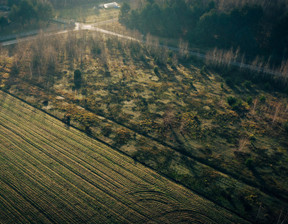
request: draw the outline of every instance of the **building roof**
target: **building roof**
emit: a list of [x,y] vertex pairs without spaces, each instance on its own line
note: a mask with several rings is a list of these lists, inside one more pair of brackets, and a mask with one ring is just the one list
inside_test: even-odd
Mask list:
[[109,8],[120,8],[119,4],[115,2],[110,2],[112,3],[107,3],[103,5],[105,9],[106,7],[106,9]]

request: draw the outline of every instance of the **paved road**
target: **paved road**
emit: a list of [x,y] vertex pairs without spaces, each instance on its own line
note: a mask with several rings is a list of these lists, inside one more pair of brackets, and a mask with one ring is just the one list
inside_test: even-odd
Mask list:
[[[136,41],[140,42],[145,43],[145,40],[140,40],[130,36],[124,35],[114,32],[99,28],[98,25],[113,22],[117,20],[118,19],[109,19],[111,20],[102,21],[97,23],[91,24],[79,23],[75,23],[75,27],[72,31],[88,30],[102,33],[113,36],[117,36],[118,38],[127,39],[132,41]],[[288,73],[282,73],[261,67],[256,66],[248,64],[245,64],[237,61],[234,61],[230,62],[231,67],[232,66],[239,67],[239,68],[257,72],[275,76],[288,78]],[[20,42],[32,40],[36,38],[35,34],[32,34],[35,36],[30,36],[12,40],[2,42],[1,45],[3,46],[7,46],[15,44]],[[206,55],[205,54],[193,51],[189,51],[189,54],[198,58],[200,58],[206,60],[212,60],[213,58]],[[63,34],[68,32],[72,30],[60,30],[62,31],[52,32],[48,32],[44,34],[48,36]],[[165,45],[158,45],[161,47],[165,47],[171,50],[175,51],[179,51],[180,49],[178,48]]]

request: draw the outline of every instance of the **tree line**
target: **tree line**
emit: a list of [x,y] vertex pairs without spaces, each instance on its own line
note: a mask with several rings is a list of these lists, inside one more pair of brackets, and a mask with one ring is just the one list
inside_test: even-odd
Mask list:
[[80,5],[94,3],[95,5],[100,4],[100,0],[50,0],[50,1],[55,8],[57,7],[57,8],[61,7],[59,8],[68,7],[78,6]]
[[[136,29],[145,34],[149,33],[153,35],[172,38],[179,38],[189,41],[190,44],[212,48],[216,47],[226,49],[234,48],[235,49],[239,48],[241,53],[245,53],[247,58],[253,58],[258,54],[268,57],[270,57],[270,63],[279,63],[283,58],[287,58],[288,54],[288,29],[288,16],[286,0],[276,1],[272,4],[268,5],[268,1],[251,1],[252,3],[246,1],[245,4],[236,4],[237,1],[230,1],[229,5],[219,0],[214,1],[192,0],[187,1],[183,0],[179,0],[175,1],[171,0],[162,1],[146,0],[145,4],[136,9],[131,9],[129,4],[125,3],[123,4],[119,18],[121,23],[132,29]],[[231,2],[235,2],[234,6]]]

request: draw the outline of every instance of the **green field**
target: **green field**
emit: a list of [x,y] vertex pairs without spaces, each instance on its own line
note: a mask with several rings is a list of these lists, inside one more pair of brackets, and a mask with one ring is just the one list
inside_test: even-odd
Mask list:
[[68,19],[73,19],[77,21],[77,22],[94,23],[113,19],[117,19],[118,21],[118,15],[120,11],[119,9],[100,9],[94,4],[87,4],[89,5],[84,5],[75,7],[59,9],[58,10],[57,8],[55,13],[57,17]]
[[0,94],[0,223],[161,223],[246,223],[245,221],[192,192],[134,161],[130,157],[123,155],[73,128],[65,126],[62,122],[1,91]]

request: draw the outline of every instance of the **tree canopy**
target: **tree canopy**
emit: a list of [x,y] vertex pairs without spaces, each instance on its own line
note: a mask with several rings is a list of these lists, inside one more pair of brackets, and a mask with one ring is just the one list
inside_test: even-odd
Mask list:
[[138,9],[131,10],[125,3],[125,8],[121,10],[119,21],[132,29],[136,29],[145,34],[150,33],[150,34],[164,37],[181,38],[199,46],[224,48],[228,49],[233,48],[238,48],[249,57],[254,58],[256,53],[269,56],[273,55],[276,60],[288,57],[288,34],[287,30],[288,22],[288,15],[283,5],[275,3],[270,11],[262,2],[246,4],[223,6],[223,1],[213,1],[191,0],[187,1],[183,0],[151,1],[147,0],[145,5]]
[[11,12],[9,16],[10,20],[16,22],[20,22],[23,24],[27,23],[33,20],[39,21],[43,21],[48,20],[53,17],[53,8],[49,1],[31,0],[8,0],[8,5],[12,7]]

